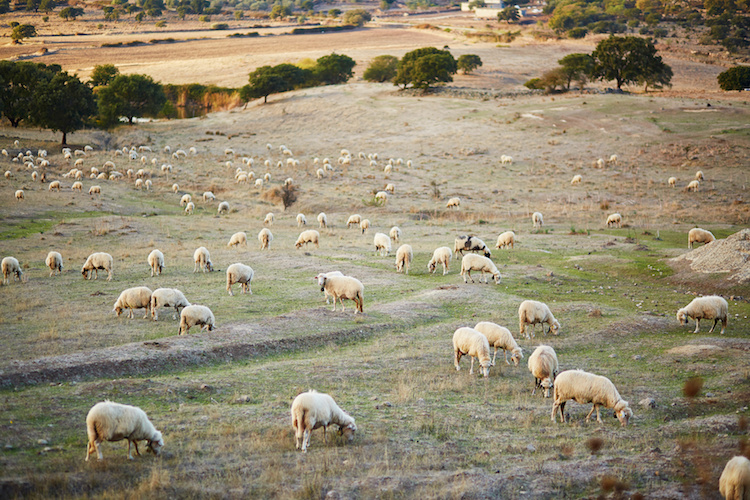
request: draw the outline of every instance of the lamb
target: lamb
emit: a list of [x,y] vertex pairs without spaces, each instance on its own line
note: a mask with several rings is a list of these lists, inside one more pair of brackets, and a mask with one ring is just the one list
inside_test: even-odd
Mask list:
[[572,185],[579,185],[582,181],[582,177],[579,173],[572,178],[572,179],[570,183]]
[[103,440],[112,442],[128,439],[128,459],[133,460],[131,452],[131,442],[135,447],[136,455],[140,455],[137,442],[142,439],[147,441],[146,451],[158,455],[164,444],[162,433],[154,427],[143,410],[137,407],[117,403],[106,400],[93,406],[87,414],[86,421],[88,440],[86,462],[92,453],[96,452],[99,461],[104,460],[100,447]]
[[715,239],[714,235],[709,231],[699,228],[694,228],[689,231],[688,238],[688,248],[692,249],[694,243],[699,243],[708,244],[716,240]]
[[699,171],[696,172],[694,176],[694,180],[699,181],[700,181],[704,180],[704,176],[703,172],[699,170]]
[[675,188],[677,180],[676,177],[669,177],[668,181],[668,185]]
[[21,189],[15,191],[15,196],[16,200],[20,201],[25,199],[24,191]]
[[690,192],[696,192],[699,190],[700,182],[697,180],[693,180],[685,187],[685,191]]
[[498,235],[496,244],[496,248],[500,249],[501,248],[514,248],[515,240],[515,233],[512,231],[507,231]]
[[521,303],[519,310],[520,335],[526,335],[526,339],[530,338],[528,333],[526,333],[525,328],[527,324],[532,326],[532,331],[531,336],[534,337],[534,325],[541,322],[545,335],[544,327],[544,323],[549,324],[549,332],[555,335],[559,334],[560,323],[554,317],[546,304],[538,301],[526,300]]
[[391,249],[391,241],[389,236],[383,233],[377,232],[374,237],[373,241],[375,248],[376,254],[380,254],[382,256],[386,256],[390,253]]
[[151,278],[155,275],[159,276],[162,272],[164,267],[164,255],[159,249],[153,249],[149,254],[147,259],[148,263],[151,268]]
[[721,495],[727,500],[750,500],[750,460],[743,456],[736,456],[728,461],[721,475],[719,482],[719,490]]
[[180,206],[183,207],[185,206],[192,201],[192,196],[189,194],[184,194],[181,198],[180,202]]
[[532,216],[533,228],[541,228],[543,225],[543,217],[542,213],[538,212],[534,212]]
[[614,213],[609,215],[606,221],[606,223],[607,227],[616,226],[617,228],[621,228],[622,216],[618,213]]
[[120,294],[113,307],[113,312],[119,317],[124,309],[128,308],[128,317],[133,318],[134,316],[133,309],[145,308],[144,320],[148,317],[151,301],[152,290],[143,286],[126,289]]
[[203,272],[210,272],[214,271],[212,263],[210,259],[210,253],[205,247],[201,246],[195,250],[194,255],[194,274],[200,267]]
[[327,226],[327,215],[323,212],[322,212],[318,214],[317,219],[319,223],[319,227],[322,228],[326,228]]
[[230,296],[234,296],[231,287],[235,283],[241,283],[241,294],[247,293],[252,294],[250,283],[254,275],[253,269],[249,266],[240,263],[236,263],[229,266],[226,271],[227,279],[227,283],[226,288]]
[[714,319],[714,323],[709,333],[713,332],[717,323],[721,320],[722,324],[721,334],[724,334],[727,326],[728,318],[728,304],[726,300],[719,296],[714,295],[695,298],[686,306],[678,310],[676,316],[680,324],[688,325],[688,318],[695,319],[696,323],[695,333],[699,333],[699,323],[701,319]]
[[460,252],[462,256],[464,251],[477,252],[481,252],[485,257],[490,258],[491,256],[491,252],[483,241],[475,236],[471,235],[465,236],[466,235],[457,237],[454,241],[454,250],[456,257]]
[[295,431],[295,443],[296,449],[306,452],[310,442],[311,432],[322,426],[324,430],[324,442],[327,442],[327,427],[332,424],[339,425],[339,433],[344,435],[349,443],[351,442],[357,429],[354,418],[345,413],[336,403],[330,395],[311,390],[295,397],[291,407],[292,425]]
[[264,225],[273,225],[275,218],[274,214],[271,212],[270,212],[266,214],[266,215],[263,222]]
[[229,248],[234,247],[241,245],[247,247],[247,234],[244,232],[237,232],[232,235],[227,245]]
[[186,206],[184,211],[186,215],[191,215],[193,214],[195,209],[195,205],[193,202],[189,202]]
[[[324,278],[335,276],[345,276],[339,271],[331,271],[326,273],[320,273],[312,279],[317,279],[319,286],[323,287],[324,283]],[[330,295],[322,288],[320,289],[324,292],[324,296],[326,300],[326,304],[330,304],[330,298],[329,300]]]
[[113,258],[110,254],[103,252],[96,252],[89,255],[82,268],[81,272],[84,279],[91,279],[91,275],[94,275],[94,279],[98,279],[98,269],[106,270],[108,274],[107,281],[111,281],[113,276]]
[[213,201],[216,199],[214,194],[210,191],[207,191],[203,193],[202,197],[204,202]]
[[403,271],[408,275],[411,262],[413,259],[413,251],[411,245],[405,244],[400,246],[397,250],[396,255],[396,269],[399,274]]
[[211,310],[205,306],[192,304],[183,308],[180,315],[180,325],[178,331],[178,335],[187,334],[190,328],[194,326],[201,325],[201,330],[211,331],[216,328],[214,316]]
[[439,247],[434,251],[431,259],[428,264],[428,271],[433,274],[436,270],[438,262],[443,265],[443,275],[447,274],[449,267],[452,255],[452,250],[448,247]]
[[453,208],[457,210],[460,208],[460,198],[456,197],[453,197],[448,200],[446,204],[446,208],[450,209]]
[[59,181],[54,181],[50,183],[48,187],[48,191],[57,191],[59,192],[61,188],[61,185]]
[[346,276],[326,276],[318,279],[321,286],[321,290],[332,297],[334,305],[333,311],[335,312],[337,299],[341,302],[342,312],[344,312],[344,305],[343,300],[348,299],[354,301],[355,305],[355,316],[358,312],[363,313],[364,286],[360,281],[355,278]]
[[488,377],[491,364],[488,339],[481,332],[469,327],[461,327],[455,331],[453,337],[454,359],[454,365],[457,371],[461,370],[459,363],[462,355],[471,356],[471,361],[470,374],[473,374],[473,366],[476,357],[478,362],[480,372],[484,377]]
[[370,225],[370,220],[368,219],[362,219],[360,223],[360,227],[362,231],[362,234],[365,234],[368,229],[369,229]]
[[398,242],[400,238],[402,233],[399,227],[395,226],[393,226],[390,230],[389,235],[391,239],[395,242]]
[[567,401],[571,399],[581,404],[593,403],[593,407],[586,418],[587,423],[596,409],[598,423],[603,423],[600,416],[599,407],[611,408],[623,427],[627,425],[633,414],[627,401],[623,400],[613,383],[607,377],[595,375],[581,370],[567,370],[562,372],[555,378],[554,389],[554,402],[551,417],[552,421],[556,423],[556,413],[559,409],[561,421],[565,422],[564,406]]
[[173,288],[158,288],[152,292],[150,306],[152,319],[157,322],[158,318],[158,313],[157,311],[159,307],[175,307],[176,314],[180,314],[180,309],[191,305],[180,290]]
[[347,223],[347,228],[349,228],[353,225],[359,225],[361,222],[361,218],[359,214],[353,214],[348,218]]
[[55,251],[50,251],[47,256],[45,260],[45,264],[49,267],[50,271],[50,277],[56,274],[61,274],[63,267],[63,259],[60,253]]
[[498,270],[494,263],[488,258],[480,255],[472,254],[467,254],[462,259],[460,275],[464,278],[464,282],[467,283],[467,276],[474,284],[474,280],[471,276],[471,271],[481,271],[485,283],[488,283],[488,277],[484,275],[487,273],[493,277],[495,284],[499,284],[501,278]]
[[19,262],[15,257],[4,257],[0,266],[2,270],[3,278],[3,285],[9,284],[9,278],[12,274],[14,283],[17,280],[23,282],[22,277],[23,273]]
[[299,213],[296,218],[298,227],[302,227],[303,225],[307,225],[307,221],[305,216],[303,213]]
[[88,192],[88,194],[92,196],[95,194],[101,194],[101,187],[98,185],[94,185],[92,186],[91,186]]
[[258,235],[258,239],[260,243],[260,250],[265,250],[263,249],[270,250],[270,244],[273,240],[273,235],[268,228],[262,228]]
[[529,370],[535,378],[535,386],[532,392],[532,397],[536,390],[540,387],[544,389],[544,397],[548,398],[550,394],[550,390],[553,386],[559,367],[556,353],[552,347],[545,345],[539,345],[529,358],[528,365]]
[[495,362],[498,349],[503,349],[506,364],[510,364],[507,357],[508,350],[511,354],[511,359],[516,367],[523,358],[523,352],[508,329],[491,322],[483,321],[476,324],[474,329],[478,331],[487,337],[490,346],[494,346],[494,353],[491,365],[495,367]]

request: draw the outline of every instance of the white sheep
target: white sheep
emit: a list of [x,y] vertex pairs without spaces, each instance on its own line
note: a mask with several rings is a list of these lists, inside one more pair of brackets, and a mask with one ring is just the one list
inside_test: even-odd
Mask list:
[[675,188],[677,180],[676,177],[669,177],[668,181],[668,185]]
[[219,215],[226,213],[228,213],[229,209],[229,203],[225,201],[222,201],[218,206],[217,211]]
[[541,228],[543,225],[543,216],[541,212],[534,212],[532,215],[533,228]]
[[101,194],[101,186],[97,185],[92,185],[94,186],[91,186],[88,192],[88,194],[92,196],[95,194]]
[[544,397],[548,398],[550,394],[550,390],[554,385],[559,366],[556,354],[552,347],[545,345],[539,345],[528,359],[528,367],[535,379],[535,386],[532,392],[532,397],[536,390],[540,387],[544,389]]
[[607,227],[616,226],[617,228],[621,228],[622,218],[621,214],[617,213],[612,213],[614,214],[611,214],[607,217],[606,222]]
[[145,309],[144,319],[146,319],[150,311],[150,307],[152,291],[147,287],[141,286],[127,289],[121,292],[113,307],[113,312],[119,317],[124,309],[128,309],[128,317],[133,319],[134,315],[133,310],[143,308]]
[[216,198],[212,191],[206,191],[202,194],[202,198],[204,202],[215,201]]
[[475,252],[481,252],[485,257],[490,258],[491,256],[491,252],[483,241],[475,236],[471,235],[464,235],[457,237],[454,241],[454,251],[457,258],[459,252],[462,256],[464,251]]
[[54,181],[50,183],[48,187],[48,191],[58,191],[58,193],[61,189],[61,185],[59,181]]
[[143,185],[143,179],[139,178],[135,180],[135,188],[138,189],[142,189]]
[[454,359],[454,365],[457,371],[461,369],[459,363],[462,356],[471,356],[471,361],[470,374],[473,374],[473,366],[476,357],[478,362],[480,372],[484,377],[488,377],[491,364],[488,339],[481,332],[469,327],[461,327],[455,331],[453,337]]
[[370,220],[368,219],[362,219],[360,223],[360,227],[362,231],[362,234],[365,234],[368,229],[369,229],[370,225]]
[[308,243],[313,243],[317,249],[319,246],[319,239],[320,235],[318,231],[310,229],[301,232],[295,244],[295,248],[300,248]]
[[510,364],[507,355],[509,351],[511,354],[511,359],[516,367],[523,358],[523,352],[508,329],[492,322],[483,321],[476,324],[474,329],[478,331],[487,337],[490,346],[495,348],[491,364],[493,367],[495,364],[496,356],[499,349],[503,349],[506,364]]
[[307,225],[307,221],[305,216],[303,213],[299,213],[296,218],[297,223],[298,227],[302,227],[303,225]]
[[213,272],[213,265],[210,259],[210,253],[205,247],[201,246],[195,250],[194,255],[194,274],[200,268],[204,272]]
[[180,189],[179,184],[175,183],[173,183],[172,187],[172,191],[175,193],[177,193],[179,190]]
[[83,185],[82,184],[80,181],[75,181],[71,186],[71,190],[74,191],[82,192]]
[[178,335],[187,334],[190,328],[197,325],[201,325],[201,330],[211,331],[216,328],[215,325],[215,319],[211,310],[207,306],[193,304],[183,308],[180,315],[180,325],[178,331]]
[[713,332],[717,323],[721,320],[722,324],[721,334],[724,334],[727,326],[728,318],[728,304],[726,300],[719,296],[714,295],[695,298],[686,306],[678,310],[676,316],[680,324],[688,325],[688,318],[695,319],[696,323],[695,333],[699,333],[699,323],[701,319],[714,320],[714,324],[709,331],[709,334]]
[[133,460],[131,449],[131,443],[135,448],[136,455],[140,455],[137,442],[142,439],[147,441],[146,451],[158,455],[164,444],[162,433],[155,429],[144,411],[137,407],[117,403],[109,401],[105,401],[96,404],[89,411],[86,418],[88,440],[86,462],[92,453],[96,452],[98,460],[102,461],[103,457],[100,447],[101,443],[105,441],[113,442],[128,439],[128,459]]
[[582,176],[579,174],[575,174],[577,175],[574,175],[570,183],[572,185],[579,185],[582,181]]
[[538,323],[542,324],[543,333],[545,333],[544,328],[545,322],[549,327],[549,332],[555,335],[559,334],[560,323],[555,318],[546,304],[542,302],[531,300],[526,300],[521,303],[518,310],[520,331],[520,335],[525,335],[527,339],[530,338],[528,333],[526,333],[526,325],[531,325],[532,328],[531,337],[534,337],[534,325]]
[[14,283],[17,280],[23,282],[22,277],[23,273],[19,262],[15,257],[4,257],[0,266],[2,270],[3,278],[3,284],[9,284],[9,278],[12,274]]
[[151,269],[151,278],[155,275],[161,275],[164,267],[164,255],[159,249],[155,249],[150,252],[148,256],[147,261]]
[[474,280],[471,276],[471,271],[481,271],[482,275],[480,279],[484,278],[484,282],[488,284],[488,277],[485,273],[492,276],[496,284],[499,284],[501,279],[500,274],[496,266],[489,258],[475,254],[467,254],[463,256],[460,275],[463,277],[465,283],[467,283],[467,276],[474,284]]
[[45,259],[45,263],[50,270],[50,277],[57,274],[61,274],[63,267],[63,259],[60,253],[55,251],[50,251]]
[[324,278],[335,276],[345,276],[339,271],[332,271],[325,273],[320,273],[312,279],[316,279],[318,281],[318,285],[321,286],[321,290],[324,292],[324,296],[326,300],[326,304],[330,304],[330,298],[329,300],[330,295],[327,293],[323,287],[324,283],[325,283]]
[[21,201],[19,200],[24,200],[25,198],[24,190],[20,189],[15,191],[15,196],[16,200]]
[[500,234],[499,233],[496,244],[496,248],[500,249],[501,248],[514,248],[515,240],[515,233],[512,231],[506,231]]
[[349,228],[353,225],[358,226],[361,222],[361,216],[358,214],[352,214],[347,220],[347,228]]
[[556,423],[556,413],[559,409],[561,421],[565,423],[565,415],[564,411],[565,403],[569,400],[573,400],[581,404],[593,403],[593,407],[586,418],[587,423],[596,409],[598,423],[602,423],[599,408],[601,406],[612,409],[623,427],[627,425],[633,414],[627,401],[623,400],[613,383],[606,377],[593,374],[580,370],[567,370],[562,372],[555,378],[554,387],[554,402],[551,417],[552,421]]
[[512,156],[507,155],[503,154],[500,158],[502,166],[503,165],[508,164],[512,164],[513,162],[513,160]]
[[234,296],[231,288],[234,283],[239,283],[241,286],[241,294],[247,293],[252,294],[250,284],[254,275],[253,269],[249,266],[240,263],[236,263],[229,266],[226,271],[227,281],[226,288],[230,296]]
[[750,499],[750,460],[744,456],[736,456],[728,461],[720,477],[719,484],[719,490],[721,495],[727,500],[746,500]]
[[394,226],[390,229],[389,234],[390,238],[395,242],[398,242],[400,238],[402,233],[399,227],[395,226]]
[[260,243],[260,250],[265,250],[263,249],[270,250],[270,244],[273,240],[273,235],[268,228],[262,228],[258,235],[258,239]]
[[270,212],[266,214],[266,215],[263,222],[264,225],[273,225],[275,218],[274,214],[271,212]]
[[699,190],[700,182],[697,180],[693,180],[685,187],[685,191],[692,192],[696,192]]
[[347,441],[351,442],[357,429],[354,418],[345,413],[336,403],[330,395],[311,390],[295,397],[291,407],[291,415],[292,423],[295,433],[295,448],[306,452],[310,442],[311,432],[322,426],[324,430],[324,442],[327,443],[327,427],[332,424],[338,425],[340,434],[344,435]]
[[192,202],[192,196],[189,194],[184,194],[181,198],[180,202],[180,206],[183,207],[187,205],[188,203]]
[[385,185],[384,191],[393,194],[395,190],[395,188],[394,184],[390,183],[389,183]]
[[107,281],[111,281],[113,277],[113,258],[110,254],[103,252],[96,252],[89,255],[82,268],[81,272],[84,279],[91,279],[91,275],[94,275],[94,279],[98,279],[98,269],[106,270],[108,274]]
[[247,234],[241,231],[236,233],[231,236],[230,240],[227,245],[229,248],[239,246],[241,245],[247,247]]
[[603,158],[598,158],[594,163],[595,168],[603,169],[605,166],[605,162]]
[[408,275],[411,262],[413,259],[413,250],[411,246],[412,245],[404,244],[397,249],[396,256],[396,269],[398,273],[404,272]]
[[607,165],[617,165],[618,160],[618,156],[616,154],[612,154],[607,161],[606,160]]
[[694,176],[694,180],[699,181],[700,181],[704,180],[704,176],[703,172],[699,170],[699,171],[696,172]]
[[375,195],[374,197],[377,202],[382,205],[384,205],[387,203],[388,193],[385,191],[378,191]]
[[327,219],[327,215],[323,212],[320,212],[317,217],[317,219],[319,223],[319,227],[322,228],[326,228],[328,223]]
[[688,236],[688,248],[692,249],[694,243],[699,243],[708,244],[716,240],[715,239],[714,235],[709,231],[699,228],[694,228],[689,231]]
[[316,171],[316,176],[318,179],[322,179],[325,175],[325,170],[321,168],[318,168]]
[[364,287],[362,283],[357,279],[349,276],[332,276],[326,275],[318,280],[322,291],[333,298],[334,307],[332,311],[336,311],[336,303],[338,299],[342,307],[342,312],[344,312],[344,299],[352,300],[355,304],[355,316],[358,312],[363,313]]
[[185,211],[184,209],[186,215],[191,215],[193,214],[195,209],[195,205],[193,202],[189,202],[185,207]]
[[144,186],[147,191],[149,191],[151,190],[153,185],[151,180],[150,179],[146,179],[144,183]]
[[158,318],[158,308],[163,307],[174,307],[176,314],[180,314],[180,309],[192,305],[187,300],[183,293],[179,290],[174,288],[158,288],[152,292],[150,306],[152,319],[157,322]]
[[377,232],[373,239],[373,243],[375,247],[375,253],[382,256],[386,256],[390,253],[391,249],[391,240],[389,236],[381,232]]
[[432,257],[428,264],[428,271],[433,274],[436,270],[439,263],[443,265],[443,275],[447,274],[452,256],[452,250],[448,247],[440,247],[434,250]]
[[460,198],[456,197],[453,197],[448,200],[446,204],[446,208],[451,209],[451,208],[458,209],[460,208]]

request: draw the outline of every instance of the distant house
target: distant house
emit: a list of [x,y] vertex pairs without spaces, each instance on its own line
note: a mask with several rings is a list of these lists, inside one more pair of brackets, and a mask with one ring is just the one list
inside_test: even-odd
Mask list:
[[505,3],[501,0],[484,0],[486,7],[482,7],[473,9],[469,8],[469,2],[461,2],[461,11],[467,12],[474,10],[475,12],[481,10],[485,10],[495,12],[495,18],[497,13],[505,7]]

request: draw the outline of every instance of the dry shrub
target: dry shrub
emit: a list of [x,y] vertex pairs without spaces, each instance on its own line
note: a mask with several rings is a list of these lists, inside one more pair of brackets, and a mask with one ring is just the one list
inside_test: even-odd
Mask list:
[[601,309],[597,308],[589,312],[588,315],[590,317],[596,318],[600,318],[602,317],[602,313]]
[[683,394],[686,396],[684,397],[693,398],[698,395],[703,386],[703,379],[700,377],[692,377],[685,381],[683,388]]
[[600,203],[600,209],[603,210],[608,210],[610,207],[609,201],[605,200]]
[[594,454],[601,450],[604,443],[604,439],[597,437],[591,437],[586,441],[586,445],[592,454]]

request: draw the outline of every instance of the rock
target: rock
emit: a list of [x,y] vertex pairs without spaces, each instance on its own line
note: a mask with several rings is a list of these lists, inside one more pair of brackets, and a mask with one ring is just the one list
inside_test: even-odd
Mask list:
[[537,452],[536,451],[536,447],[532,444],[530,444],[526,446],[526,450],[531,453]]
[[614,353],[611,354],[607,357],[611,358],[615,358],[617,355]]
[[48,445],[48,440],[44,439],[40,439],[36,442],[40,445]]
[[200,390],[204,391],[208,391],[212,390],[212,387],[210,385],[206,384],[202,384],[200,387]]
[[634,355],[632,358],[633,360],[638,361],[644,358],[642,357],[644,356],[638,355]]
[[6,444],[4,447],[4,449],[8,450],[12,450],[13,448],[14,447],[10,444]]
[[338,500],[342,497],[340,495],[337,491],[333,490],[331,490],[326,493],[325,498],[329,500]]
[[654,398],[645,398],[640,401],[639,400],[639,405],[644,408],[652,408],[652,409],[656,407],[656,402]]
[[710,392],[707,392],[705,395],[705,397],[710,398],[714,397],[714,393]]
[[251,399],[249,395],[242,395],[237,398],[236,398],[234,402],[237,403],[246,403],[250,402]]

